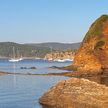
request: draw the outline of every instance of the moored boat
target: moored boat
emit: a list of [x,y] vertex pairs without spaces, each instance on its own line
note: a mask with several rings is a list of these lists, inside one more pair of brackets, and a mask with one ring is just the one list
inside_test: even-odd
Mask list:
[[24,59],[21,57],[17,57],[16,59],[15,54],[15,50],[13,46],[13,58],[11,58],[7,61],[12,62],[18,62],[22,60]]

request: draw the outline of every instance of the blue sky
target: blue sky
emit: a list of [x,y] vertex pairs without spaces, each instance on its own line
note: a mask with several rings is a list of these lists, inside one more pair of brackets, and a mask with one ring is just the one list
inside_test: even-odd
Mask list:
[[0,41],[8,41],[20,43],[31,43],[50,42],[61,42],[70,43],[79,42],[83,39],[91,24],[99,17],[103,14],[108,14],[108,0],[0,0]]

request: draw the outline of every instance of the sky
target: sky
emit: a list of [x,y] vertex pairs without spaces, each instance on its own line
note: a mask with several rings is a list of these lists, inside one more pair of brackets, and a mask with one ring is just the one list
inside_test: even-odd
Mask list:
[[33,43],[52,42],[71,43],[80,42],[82,41],[90,26],[95,20],[103,14],[108,14],[108,0],[0,0],[0,42],[5,42],[7,41],[19,43]]

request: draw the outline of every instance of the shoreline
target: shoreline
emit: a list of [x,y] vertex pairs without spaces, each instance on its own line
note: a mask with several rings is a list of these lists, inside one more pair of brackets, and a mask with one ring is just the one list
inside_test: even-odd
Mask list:
[[31,75],[35,76],[33,75],[42,76],[63,76],[73,78],[71,77],[76,78],[82,78],[87,79],[91,81],[98,82],[96,83],[102,84],[108,86],[108,75],[107,74],[105,75],[106,74],[102,75],[93,75],[95,76],[91,75],[92,76],[88,75],[82,76],[84,75],[81,76],[77,75],[75,71],[72,72],[68,72],[54,73],[43,74],[39,74],[25,73],[27,74],[19,73],[14,73],[4,72],[0,72],[0,75]]
[[54,73],[42,74],[38,74],[26,73],[27,74],[20,73],[16,73],[4,72],[0,72],[0,75],[12,74],[17,75],[34,75],[47,76],[65,76],[70,77],[65,74],[69,74],[71,72],[64,72],[58,73]]
[[[21,57],[24,59],[39,59],[39,57]],[[10,57],[0,57],[0,59],[10,59]]]

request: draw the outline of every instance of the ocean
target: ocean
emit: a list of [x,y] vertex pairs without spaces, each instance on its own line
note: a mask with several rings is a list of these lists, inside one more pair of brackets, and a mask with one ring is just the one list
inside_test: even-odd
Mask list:
[[[38,101],[44,93],[48,91],[53,85],[57,84],[58,81],[66,79],[69,79],[69,77],[59,76],[45,76],[27,75],[18,75],[12,74],[10,75],[0,75],[0,108],[43,108],[43,106],[38,103]],[[42,74],[53,73],[66,72],[66,70],[64,71],[65,70],[51,69],[47,67],[54,66],[66,66],[72,64],[72,62],[60,62],[50,61],[40,60],[26,59],[19,62],[13,63],[8,61],[8,59],[0,59],[0,71],[14,73],[21,73]],[[37,69],[21,69],[21,67],[37,67]]]

